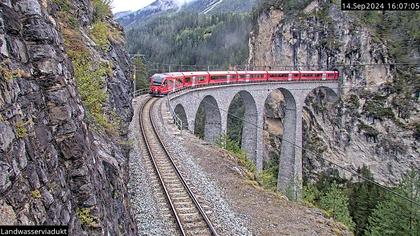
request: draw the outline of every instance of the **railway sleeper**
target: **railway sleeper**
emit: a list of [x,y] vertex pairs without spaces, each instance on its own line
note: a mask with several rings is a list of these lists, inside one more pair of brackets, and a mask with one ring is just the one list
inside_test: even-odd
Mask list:
[[179,215],[182,220],[182,222],[190,222],[192,223],[199,222],[203,221],[203,217],[198,213],[194,214],[190,213],[192,214],[179,214]]

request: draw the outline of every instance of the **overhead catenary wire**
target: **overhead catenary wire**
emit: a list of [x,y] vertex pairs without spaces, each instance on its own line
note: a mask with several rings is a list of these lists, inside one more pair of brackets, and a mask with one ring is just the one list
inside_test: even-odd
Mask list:
[[[323,160],[333,165],[334,166],[362,179],[379,187],[415,205],[420,208],[420,203],[416,202],[411,199],[406,197],[395,191],[390,188],[380,184],[375,181],[372,180],[361,175],[355,171],[342,166],[332,161],[322,157],[319,157]],[[250,121],[248,121],[231,113],[231,112],[227,111],[224,109],[220,108],[216,105],[207,101],[203,100],[202,101],[200,97],[194,94],[191,95],[197,98],[196,99],[201,101],[202,102],[206,102],[207,104],[216,108],[227,114],[232,116],[236,119],[241,120],[241,121],[249,124],[257,128],[257,129],[264,130],[264,128]],[[284,141],[300,149],[312,154],[316,156],[314,152],[296,144],[295,142],[282,138],[282,141]]]

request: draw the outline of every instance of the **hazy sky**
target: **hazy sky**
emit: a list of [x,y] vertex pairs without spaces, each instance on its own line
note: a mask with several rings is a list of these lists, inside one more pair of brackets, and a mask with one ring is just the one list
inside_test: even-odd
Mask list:
[[129,10],[134,11],[139,9],[150,4],[151,3],[156,0],[112,0],[112,10],[114,13],[123,11],[127,11]]

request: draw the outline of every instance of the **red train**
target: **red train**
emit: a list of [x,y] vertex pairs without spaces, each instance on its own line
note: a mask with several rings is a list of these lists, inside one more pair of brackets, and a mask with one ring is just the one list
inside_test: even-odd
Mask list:
[[178,72],[159,74],[153,75],[150,79],[150,93],[154,96],[162,96],[175,91],[186,88],[204,86],[215,84],[244,83],[287,81],[307,81],[330,80],[338,80],[339,76],[339,71],[211,71],[209,72]]

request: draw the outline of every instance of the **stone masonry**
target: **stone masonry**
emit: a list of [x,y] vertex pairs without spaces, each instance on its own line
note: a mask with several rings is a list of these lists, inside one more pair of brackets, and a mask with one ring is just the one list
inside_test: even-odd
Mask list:
[[315,89],[321,87],[327,88],[338,94],[339,86],[338,81],[319,81],[315,82],[281,82],[259,83],[233,84],[199,88],[179,91],[169,96],[168,98],[172,108],[176,106],[178,111],[183,110],[182,118],[188,122],[188,129],[192,132],[194,132],[195,119],[199,106],[203,103],[206,118],[205,131],[205,141],[214,142],[216,138],[222,134],[227,132],[227,120],[229,107],[235,95],[239,93],[244,102],[245,108],[244,126],[243,130],[242,145],[247,153],[249,158],[256,164],[257,171],[262,171],[263,163],[263,154],[264,150],[263,139],[264,105],[267,98],[273,90],[278,89],[282,92],[285,98],[286,106],[286,112],[284,122],[285,131],[283,137],[281,156],[279,164],[278,190],[296,199],[300,198],[302,185],[302,113],[304,102],[308,94]]

